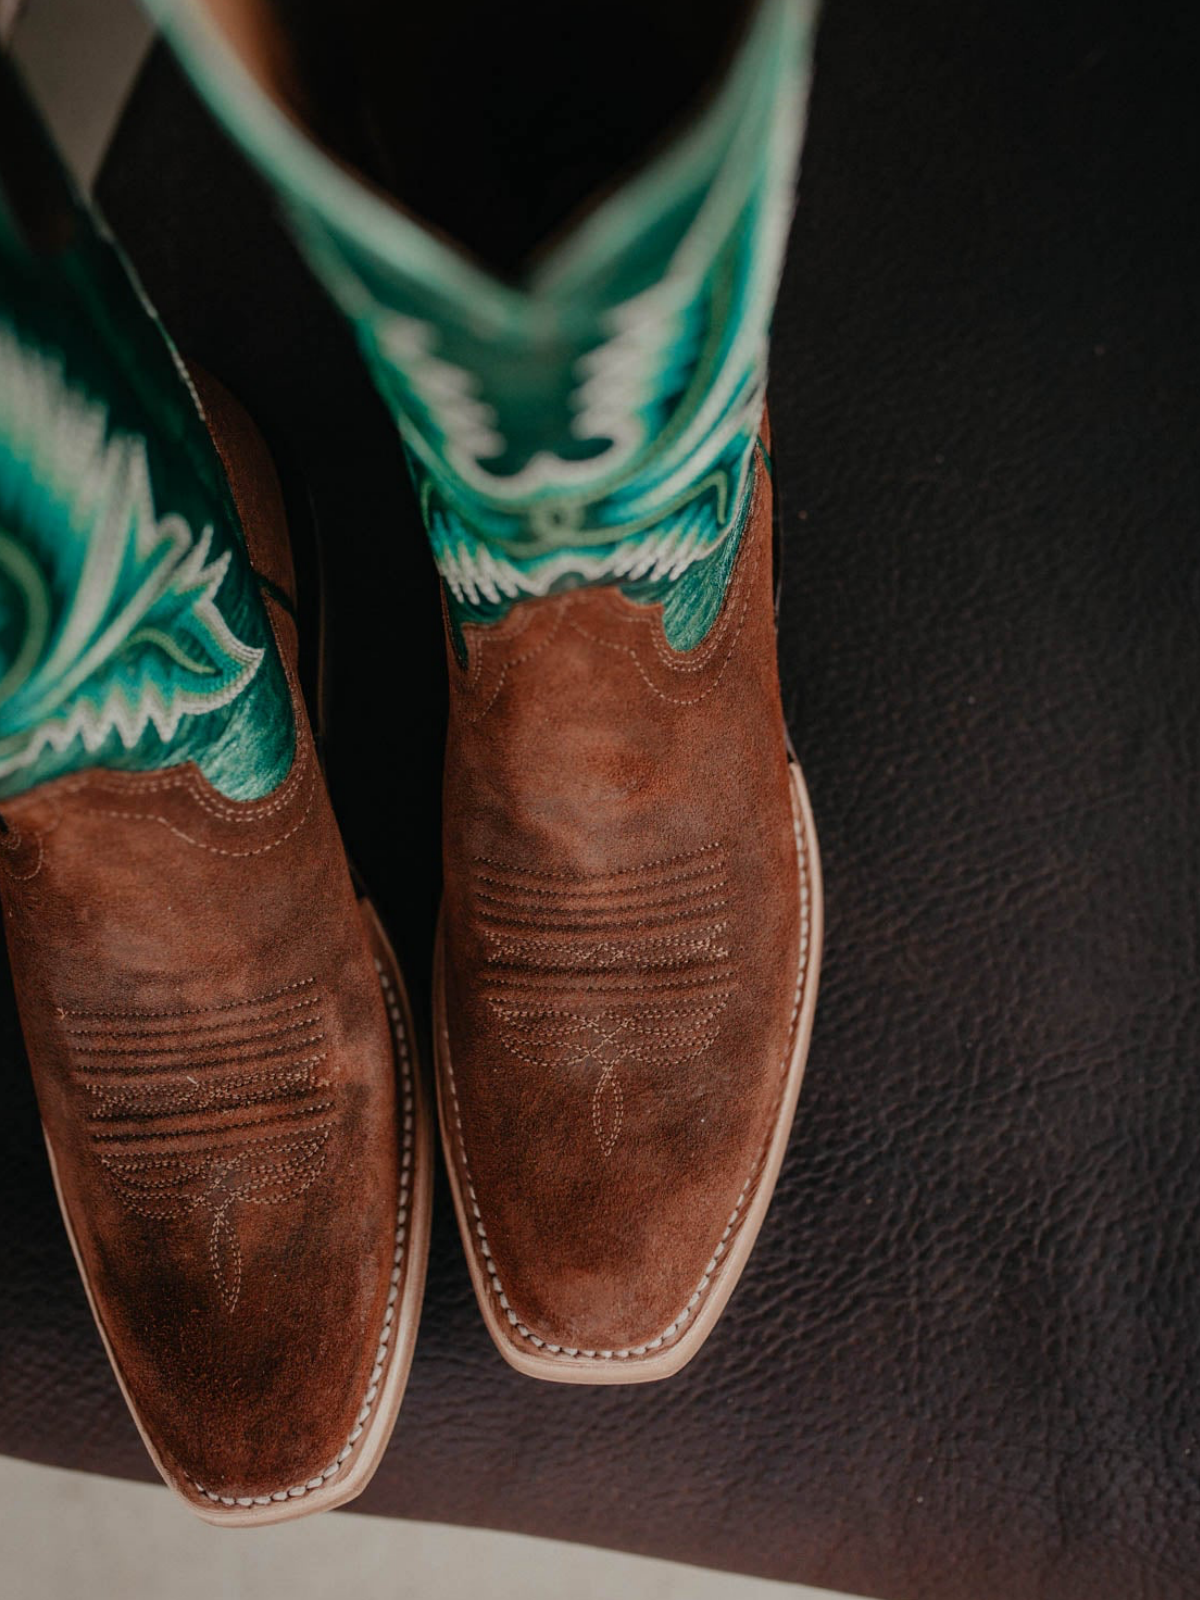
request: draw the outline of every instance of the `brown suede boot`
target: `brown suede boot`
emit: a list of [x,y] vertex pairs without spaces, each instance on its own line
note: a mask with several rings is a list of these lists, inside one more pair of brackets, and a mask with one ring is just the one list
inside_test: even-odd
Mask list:
[[403,980],[374,910],[354,890],[298,688],[291,562],[278,483],[264,448],[240,409],[210,382],[201,388],[292,689],[298,741],[289,776],[266,799],[231,803],[189,764],[150,774],[92,769],[40,784],[4,804],[7,831],[0,837],[0,889],[19,1005],[63,1214],[99,1329],[138,1427],[165,1481],[209,1522],[268,1523],[332,1507],[357,1495],[374,1473],[392,1428],[410,1366],[427,1259],[432,1138]]
[[[407,71],[389,7],[259,6],[243,0],[162,0],[167,29],[203,93],[283,196],[301,248],[353,326],[369,370],[401,433],[446,597],[451,686],[436,1037],[442,1128],[468,1255],[485,1318],[505,1357],[524,1372],[563,1381],[638,1382],[680,1368],[709,1332],[741,1269],[766,1209],[791,1122],[815,1007],[821,912],[816,846],[801,777],[788,759],[773,641],[771,494],[762,427],[769,329],[794,193],[815,8],[811,0],[730,0],[717,7],[621,6],[603,30],[607,44],[635,38],[654,80],[639,94],[630,62],[602,56],[585,12],[555,27],[558,73],[545,73],[523,30],[430,14],[428,59],[455,61],[456,116],[444,140],[418,137],[442,123],[443,78]],[[508,138],[515,92],[529,137]]]
[[814,1016],[822,933],[821,878],[812,818],[799,766],[789,756],[775,660],[770,479],[760,451],[752,507],[720,614],[700,647],[680,654],[664,638],[661,605],[635,604],[614,587],[584,588],[516,604],[500,624],[464,628],[466,666],[450,647],[451,711],[445,790],[446,886],[436,988],[436,1039],[442,1132],[466,1249],[485,1322],[509,1363],[534,1376],[569,1382],[634,1382],[663,1377],[683,1367],[709,1334],[742,1270],[769,1203],[791,1127]]

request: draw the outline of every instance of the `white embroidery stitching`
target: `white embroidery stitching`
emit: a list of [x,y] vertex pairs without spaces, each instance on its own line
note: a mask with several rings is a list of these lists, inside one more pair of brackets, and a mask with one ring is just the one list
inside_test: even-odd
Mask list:
[[583,1361],[642,1358],[673,1340],[692,1316],[712,1282],[746,1202],[756,1188],[775,1129],[775,1119],[786,1087],[793,1041],[805,989],[810,943],[810,892],[806,844],[800,813],[793,807],[793,827],[799,869],[801,906],[798,973],[788,1034],[788,1047],[781,1064],[779,1089],[775,1110],[758,1156],[697,1287],[682,1310],[661,1333],[644,1344],[614,1350],[588,1350],[562,1346],[543,1339],[526,1326],[512,1309],[493,1261],[466,1153],[464,1131],[444,1019],[442,1023],[447,1074],[453,1107],[457,1148],[467,1186],[478,1248],[493,1291],[513,1330],[523,1339],[553,1355]]
[[407,1243],[408,1214],[414,1132],[414,1103],[413,1072],[401,1009],[395,986],[379,959],[375,963],[384,997],[401,1072],[402,1126],[402,1159],[399,1201],[391,1276],[383,1326],[366,1392],[354,1426],[338,1455],[322,1472],[306,1482],[268,1494],[251,1497],[231,1497],[218,1494],[194,1480],[189,1480],[198,1492],[217,1505],[246,1507],[282,1502],[322,1488],[339,1473],[361,1437],[376,1401],[390,1347]]

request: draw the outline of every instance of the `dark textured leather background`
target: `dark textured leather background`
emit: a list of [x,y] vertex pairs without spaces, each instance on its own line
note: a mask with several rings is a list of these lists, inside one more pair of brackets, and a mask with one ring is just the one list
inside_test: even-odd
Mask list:
[[[772,405],[786,539],[782,658],[786,702],[816,808],[827,880],[829,953],[799,1127],[759,1247],[720,1327],[690,1369],[666,1385],[603,1391],[534,1384],[504,1366],[478,1319],[445,1188],[440,1189],[424,1329],[394,1445],[361,1509],[556,1535],[906,1600],[1141,1600],[1200,1595],[1200,836],[1200,247],[1200,39],[1191,6],[1101,0],[832,0],[821,42],[802,199],[778,323]],[[102,185],[109,212],[183,347],[230,385],[306,469],[330,553],[335,662],[331,779],[347,837],[422,986],[434,909],[442,668],[434,582],[406,500],[399,451],[342,332],[271,223],[266,204],[164,59],[154,58],[130,107]],[[90,1323],[57,1215],[15,1021],[5,1000],[0,1047],[0,1449],[87,1470],[151,1475]]]

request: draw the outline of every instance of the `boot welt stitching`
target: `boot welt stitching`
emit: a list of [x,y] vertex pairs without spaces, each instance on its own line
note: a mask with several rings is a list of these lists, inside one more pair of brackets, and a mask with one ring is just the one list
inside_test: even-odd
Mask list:
[[400,1191],[391,1277],[383,1325],[368,1386],[354,1426],[338,1455],[322,1472],[303,1483],[267,1494],[237,1497],[218,1494],[193,1479],[188,1480],[198,1492],[213,1503],[229,1507],[262,1506],[298,1498],[326,1486],[337,1475],[352,1454],[375,1405],[390,1349],[397,1301],[399,1297],[407,1235],[409,1192],[412,1163],[414,1106],[412,1068],[398,997],[392,980],[376,958],[376,967],[402,1072],[403,1137]]
[[780,1085],[763,1143],[723,1233],[698,1284],[684,1308],[666,1328],[653,1339],[636,1346],[610,1350],[587,1350],[555,1344],[533,1333],[513,1311],[495,1267],[470,1170],[461,1113],[450,1051],[445,1052],[448,1078],[453,1101],[458,1148],[475,1221],[476,1241],[492,1288],[513,1330],[529,1343],[554,1355],[585,1361],[641,1358],[672,1341],[691,1317],[712,1282],[745,1205],[755,1189],[762,1172],[786,1086],[794,1036],[804,991],[810,948],[810,894],[806,844],[801,817],[793,806],[793,832],[796,846],[800,889],[799,965],[788,1032],[788,1047],[780,1068]]

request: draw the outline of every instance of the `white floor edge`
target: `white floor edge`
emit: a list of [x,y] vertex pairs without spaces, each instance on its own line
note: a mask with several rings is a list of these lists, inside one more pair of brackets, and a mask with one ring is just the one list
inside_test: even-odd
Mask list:
[[829,1592],[518,1535],[372,1517],[340,1512],[258,1530],[215,1529],[190,1516],[165,1489],[0,1459],[0,1534],[5,1594],[16,1600],[255,1600],[322,1600],[349,1589],[372,1600],[588,1600],[828,1600]]

